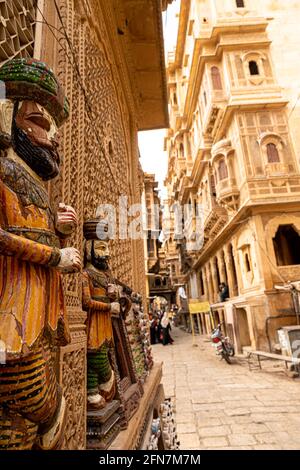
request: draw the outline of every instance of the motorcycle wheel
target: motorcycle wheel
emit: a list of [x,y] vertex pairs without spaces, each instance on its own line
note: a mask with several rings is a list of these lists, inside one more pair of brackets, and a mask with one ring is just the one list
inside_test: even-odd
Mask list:
[[235,355],[235,351],[234,347],[231,343],[227,342],[224,345],[226,352],[230,357],[233,357]]
[[228,364],[231,364],[231,360],[229,356],[226,352],[222,352],[222,356]]

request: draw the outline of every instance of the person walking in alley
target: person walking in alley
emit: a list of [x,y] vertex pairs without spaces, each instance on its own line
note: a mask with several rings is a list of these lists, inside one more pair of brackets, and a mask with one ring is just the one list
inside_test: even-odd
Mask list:
[[171,338],[170,334],[171,326],[168,312],[166,311],[163,316],[161,320],[162,333],[162,343],[164,346],[168,344],[171,344],[175,341]]

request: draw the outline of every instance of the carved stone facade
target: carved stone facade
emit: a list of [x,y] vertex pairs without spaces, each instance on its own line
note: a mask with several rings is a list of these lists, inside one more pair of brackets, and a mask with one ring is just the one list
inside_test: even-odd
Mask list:
[[[164,228],[162,223],[166,222],[165,218],[166,212],[162,218],[163,212],[160,197],[158,193],[158,185],[154,174],[145,173],[144,176],[143,208],[144,212],[144,230],[147,236],[145,247],[147,278],[147,288],[150,308],[152,311],[158,309],[161,301],[170,307],[175,303],[175,291],[173,287],[177,280],[176,275],[178,257],[174,261],[169,251],[170,243],[168,239],[166,243],[168,246],[166,250],[162,241],[161,238],[163,228],[169,231],[171,229],[167,223]],[[166,257],[167,250],[169,257]],[[155,299],[158,298],[158,305]],[[173,226],[171,230],[173,234]]]
[[[160,1],[141,2],[140,20],[127,0],[116,0],[109,2],[105,0],[7,0],[1,2],[1,14],[8,28],[0,27],[6,35],[0,43],[0,62],[18,56],[34,56],[48,63],[54,70],[63,86],[70,101],[70,117],[60,136],[60,143],[63,162],[61,176],[48,186],[54,210],[61,201],[73,206],[79,217],[79,227],[69,242],[83,253],[83,241],[82,226],[85,219],[94,217],[99,204],[111,204],[118,209],[120,195],[128,197],[128,205],[140,202],[142,189],[137,138],[138,129],[156,127],[166,127],[168,119],[166,98],[161,9]],[[83,449],[86,445],[86,352],[85,314],[81,305],[81,284],[79,275],[71,275],[65,282],[65,292],[72,337],[72,343],[57,354],[60,381],[67,399],[69,414],[64,449]],[[126,240],[114,239],[110,245],[111,265],[114,276],[146,297],[143,240]],[[155,87],[154,101],[147,93],[148,83]],[[135,44],[141,33],[143,37],[141,43]],[[141,81],[137,71],[145,76]],[[152,59],[147,58],[147,49]]]
[[[296,84],[300,71],[289,50],[300,51],[300,42],[295,29],[300,16],[299,4],[267,1],[237,2],[233,0],[211,1],[188,0],[181,3],[176,50],[169,55],[168,80],[171,125],[167,137],[169,167],[166,181],[170,208],[175,201],[189,206],[188,226],[193,226],[199,204],[203,223],[203,248],[191,253],[190,264],[181,263],[185,282],[190,297],[210,301],[216,321],[225,320],[227,330],[233,337],[238,351],[242,352],[244,348],[273,349],[278,340],[277,331],[282,325],[293,325],[296,321],[290,294],[276,291],[275,285],[300,279],[300,259],[295,255],[300,239],[299,221],[300,171],[297,156],[300,144],[298,131],[300,111]],[[229,286],[229,301],[220,304],[219,286],[222,281]],[[202,331],[207,334],[211,328],[208,315],[202,315]],[[284,31],[289,39],[285,40],[279,31]]]

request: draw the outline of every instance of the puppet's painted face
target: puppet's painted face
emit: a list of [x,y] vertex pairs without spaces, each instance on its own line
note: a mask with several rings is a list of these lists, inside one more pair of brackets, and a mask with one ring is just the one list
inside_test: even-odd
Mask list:
[[103,241],[99,240],[94,240],[92,245],[91,258],[92,264],[97,268],[101,270],[106,270],[109,268],[108,263],[110,256],[108,242]]
[[57,176],[59,172],[60,159],[57,151],[58,143],[56,139],[57,131],[58,130],[54,120],[45,109],[34,101],[22,101],[15,104],[12,126],[12,144],[14,149],[18,156],[24,160],[32,170],[40,176],[45,181],[49,180]]

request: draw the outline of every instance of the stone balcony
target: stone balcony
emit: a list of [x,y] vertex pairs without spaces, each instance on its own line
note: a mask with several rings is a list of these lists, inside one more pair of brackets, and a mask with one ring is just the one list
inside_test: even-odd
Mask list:
[[210,239],[214,236],[217,236],[222,229],[226,223],[228,219],[227,212],[224,208],[214,204],[209,212],[205,214],[204,221],[204,239]]
[[235,178],[227,178],[220,181],[216,184],[216,189],[217,199],[219,203],[224,203],[228,206],[233,209],[237,209],[239,204],[239,200],[240,194]]
[[170,126],[174,131],[175,132],[179,130],[180,129],[182,117],[179,106],[178,105],[176,106],[172,106],[170,113]]
[[176,166],[177,174],[183,175],[181,174],[184,174],[185,175],[187,171],[187,160],[184,158],[180,157],[176,159]]
[[223,113],[221,112],[224,110],[228,100],[223,90],[214,90],[216,91],[211,90],[209,94],[210,99],[207,105],[206,110],[204,117],[203,124],[204,134],[212,134],[216,125],[220,118]]

